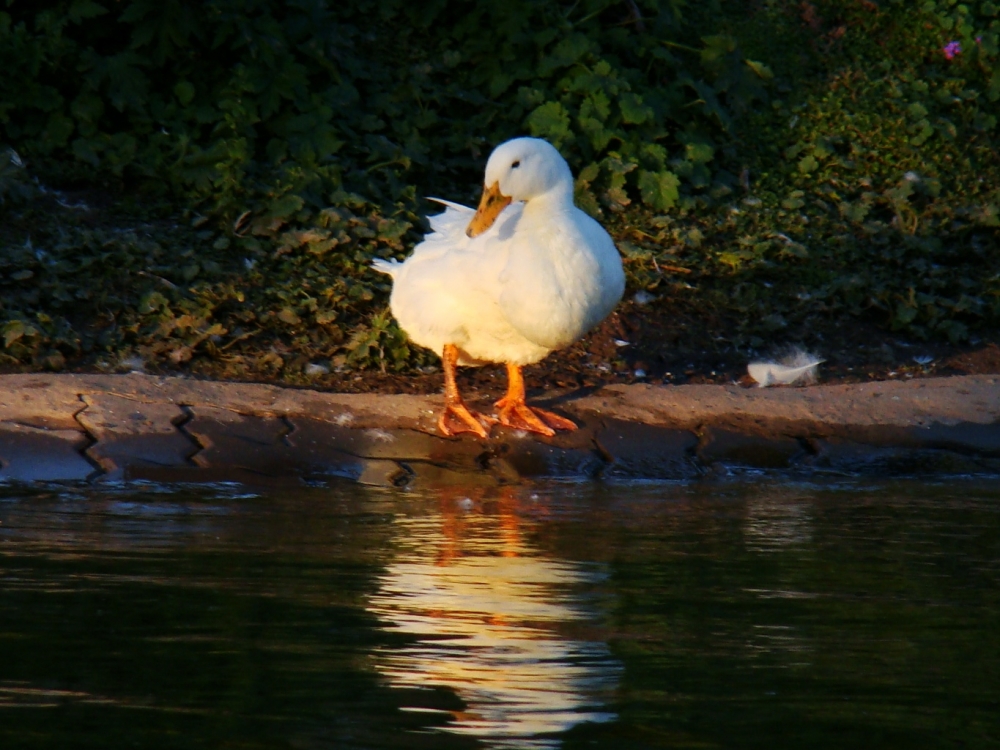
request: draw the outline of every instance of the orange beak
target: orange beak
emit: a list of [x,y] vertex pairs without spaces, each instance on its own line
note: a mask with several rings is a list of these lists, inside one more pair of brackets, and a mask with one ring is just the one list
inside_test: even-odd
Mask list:
[[505,196],[500,192],[499,182],[495,182],[491,187],[485,188],[477,210],[466,230],[467,237],[473,238],[483,233],[491,227],[499,215],[512,201],[511,197]]

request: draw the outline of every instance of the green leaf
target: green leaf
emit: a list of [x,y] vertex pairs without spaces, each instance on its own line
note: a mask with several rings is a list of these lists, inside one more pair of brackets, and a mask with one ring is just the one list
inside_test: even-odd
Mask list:
[[845,202],[840,204],[839,209],[842,215],[853,222],[859,223],[863,222],[866,217],[871,210],[871,206],[861,201],[855,203]]
[[643,104],[641,97],[632,93],[624,93],[619,100],[619,104],[624,122],[630,124],[641,124],[653,118],[653,111],[647,106]]
[[604,91],[598,89],[590,92],[581,106],[581,115],[592,110],[595,117],[602,122],[606,121],[610,114],[610,101]]
[[4,338],[4,348],[8,348],[14,343],[23,337],[30,337],[35,335],[39,332],[33,326],[29,325],[18,319],[10,321],[4,325],[2,331]]
[[916,307],[910,306],[907,304],[902,304],[896,308],[894,323],[904,326],[912,322],[917,316],[918,311]]
[[539,66],[539,73],[544,76],[549,75],[556,69],[566,67],[575,63],[590,51],[592,43],[584,34],[572,34],[558,43],[550,55],[543,59]]
[[304,199],[298,195],[291,193],[287,193],[271,203],[268,208],[267,216],[271,218],[285,219],[301,210],[305,203]]
[[945,333],[953,344],[959,343],[968,339],[969,337],[968,327],[963,323],[952,319],[943,321],[939,324],[938,329]]
[[289,325],[296,326],[301,323],[301,318],[290,308],[283,308],[277,315],[278,319]]
[[685,151],[686,160],[696,164],[702,164],[710,162],[714,157],[714,148],[706,143],[700,142],[695,142],[686,144]]
[[993,204],[987,204],[978,212],[977,219],[978,223],[984,226],[996,227],[1000,226],[1000,208]]
[[578,188],[589,186],[598,176],[600,172],[600,164],[596,163],[589,164],[581,170],[577,178],[576,183]]
[[674,206],[679,196],[680,179],[677,175],[669,171],[652,172],[640,169],[638,181],[640,190],[644,203],[658,210],[663,210]]
[[739,268],[747,258],[747,253],[743,252],[722,252],[717,257],[719,262],[730,267],[733,272],[737,271]]
[[747,59],[745,61],[748,67],[757,75],[761,78],[766,80],[770,80],[774,78],[774,74],[770,67],[763,63]]
[[538,107],[530,113],[527,119],[527,125],[531,134],[536,137],[544,137],[557,144],[569,137],[570,133],[570,121],[568,112],[561,103],[549,101]]
[[807,155],[798,162],[798,171],[803,174],[808,174],[818,168],[819,164],[815,157],[811,155]]
[[55,112],[49,119],[46,129],[45,136],[46,140],[53,146],[65,146],[74,128],[74,124],[72,120],[60,112]]
[[919,132],[910,139],[910,143],[916,146],[922,145],[935,134],[935,130],[926,119],[918,123]]
[[88,125],[92,125],[91,129],[84,133],[88,135],[93,134],[95,127],[92,127],[97,123],[104,111],[104,105],[102,100],[97,96],[91,93],[83,93],[73,101],[70,109],[73,115],[81,125],[81,131]]
[[187,81],[180,81],[174,88],[174,93],[180,103],[185,106],[189,104],[193,100],[195,92],[195,88],[193,84]]
[[165,309],[169,307],[169,301],[160,292],[151,292],[144,296],[140,301],[138,307],[139,314],[148,314],[161,309]]
[[73,0],[67,12],[67,16],[71,23],[76,24],[83,20],[99,16],[108,13],[107,9],[92,0]]
[[599,153],[603,151],[614,136],[614,132],[605,128],[601,122],[593,118],[587,118],[581,117],[579,121],[581,129],[587,135],[594,150]]
[[24,325],[22,321],[18,320],[13,320],[5,324],[3,328],[4,340],[5,348],[9,348],[13,343],[23,336],[24,332]]
[[719,34],[721,35],[707,36],[701,38],[705,45],[701,53],[702,62],[709,67],[721,58],[730,53],[735,51],[737,47],[737,40],[728,34]]
[[804,205],[804,201],[802,199],[804,195],[804,192],[800,190],[796,190],[791,192],[787,198],[781,201],[782,207],[788,210],[792,210],[800,208]]
[[790,160],[794,159],[804,150],[808,147],[808,144],[801,141],[784,149],[784,157]]

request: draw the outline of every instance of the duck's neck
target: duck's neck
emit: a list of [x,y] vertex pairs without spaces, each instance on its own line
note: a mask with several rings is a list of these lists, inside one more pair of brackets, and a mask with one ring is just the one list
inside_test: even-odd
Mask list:
[[525,203],[524,212],[525,217],[544,216],[550,216],[555,213],[571,211],[574,207],[573,194],[573,183],[560,184],[548,191],[533,197]]

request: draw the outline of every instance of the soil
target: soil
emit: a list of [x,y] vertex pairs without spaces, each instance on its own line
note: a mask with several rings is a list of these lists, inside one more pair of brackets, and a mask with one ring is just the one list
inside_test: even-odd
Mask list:
[[[788,353],[790,345],[776,345],[772,351],[754,352],[736,349],[718,333],[727,329],[722,321],[701,322],[688,311],[640,305],[630,300],[583,340],[524,369],[525,381],[532,396],[555,390],[589,390],[612,383],[688,384],[736,384],[757,387],[747,374],[747,364]],[[821,332],[812,332],[807,350],[825,361],[819,367],[818,382],[832,384],[976,374],[1000,374],[1000,339],[956,345],[943,341],[916,341],[894,335],[869,322],[853,320],[846,323],[833,321]],[[441,391],[441,372],[435,367],[423,373],[402,375],[375,371],[332,373],[310,383],[310,387],[345,393],[373,392],[427,394]],[[503,366],[460,369],[459,386],[469,397],[500,398],[507,384]]]

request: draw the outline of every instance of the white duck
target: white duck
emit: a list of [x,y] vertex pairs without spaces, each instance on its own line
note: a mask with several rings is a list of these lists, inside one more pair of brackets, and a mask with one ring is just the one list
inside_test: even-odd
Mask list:
[[[373,266],[394,278],[390,304],[394,317],[413,342],[441,353],[445,380],[445,407],[437,423],[442,434],[472,432],[485,439],[494,423],[551,436],[555,429],[576,430],[574,422],[547,411],[527,406],[521,367],[539,361],[551,351],[571,345],[612,311],[625,290],[621,258],[607,231],[573,204],[573,177],[566,161],[550,143],[536,138],[518,138],[499,145],[490,156],[485,172],[484,191],[478,210],[445,201],[446,212],[430,218],[432,230],[404,262],[376,260]],[[480,365],[492,362],[507,364],[509,391],[496,403],[500,420],[471,411],[463,402],[455,381],[456,365]]]

